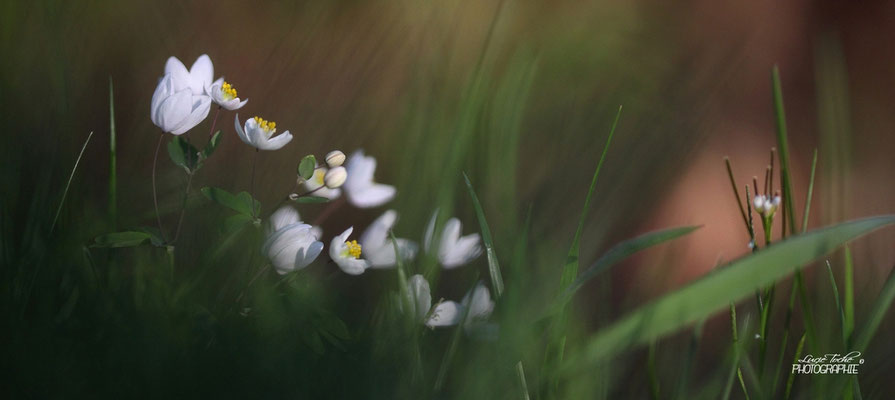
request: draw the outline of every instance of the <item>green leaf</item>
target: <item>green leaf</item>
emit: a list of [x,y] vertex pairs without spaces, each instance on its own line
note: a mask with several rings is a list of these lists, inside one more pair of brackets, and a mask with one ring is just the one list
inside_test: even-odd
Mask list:
[[557,299],[555,306],[557,308],[564,306],[579,289],[588,281],[596,276],[600,273],[607,270],[617,263],[642,250],[688,234],[700,228],[700,226],[688,226],[651,232],[644,234],[618,244],[605,253],[576,279],[570,285]]
[[253,214],[253,210],[251,204],[254,203],[256,211],[260,210],[260,203],[253,199],[248,193],[244,192],[234,195],[222,189],[213,187],[206,187],[201,189],[201,192],[209,199],[223,206],[231,209],[245,215],[252,216]]
[[250,215],[242,214],[236,214],[228,217],[224,220],[223,231],[226,234],[232,233],[242,229],[253,221],[253,219]]
[[165,243],[158,228],[152,227],[143,226],[137,229],[140,231],[146,233],[150,235],[150,242],[153,246],[160,247],[165,247]]
[[306,180],[310,179],[313,175],[317,164],[316,159],[314,155],[306,155],[300,162],[297,168],[297,172],[302,178]]
[[491,280],[495,295],[495,298],[499,298],[503,295],[504,285],[497,257],[494,248],[490,230],[480,203],[469,179],[464,171],[463,176],[476,213],[477,218],[479,222],[484,246],[485,247]]
[[895,270],[892,270],[878,298],[868,316],[865,323],[857,333],[857,335],[851,347],[862,352],[866,352],[867,347],[887,313],[895,297]]
[[846,242],[881,227],[895,223],[895,215],[887,215],[850,221],[786,239],[758,252],[735,261],[720,269],[630,313],[615,323],[594,335],[577,357],[566,364],[565,372],[577,370],[584,364],[597,362],[634,346],[648,342],[712,314],[727,305],[747,296],[794,271],[801,266],[831,252]]
[[253,198],[248,192],[242,191],[237,194],[236,198],[250,210],[249,215],[256,216],[260,214],[261,205],[259,201]]
[[217,148],[222,140],[223,135],[221,130],[217,130],[214,134],[204,148],[202,152],[202,158],[205,159],[209,158],[214,152]]
[[151,239],[151,235],[145,232],[131,231],[126,231],[122,232],[118,232],[105,234],[97,237],[93,246],[91,247],[121,248],[122,247],[133,247],[141,245]]
[[168,152],[171,159],[175,164],[185,169],[188,174],[194,172],[200,167],[199,151],[180,136],[176,136],[167,144]]
[[312,196],[301,196],[303,197],[299,197],[295,200],[297,203],[306,204],[314,204],[325,203],[329,201],[329,199],[324,197]]

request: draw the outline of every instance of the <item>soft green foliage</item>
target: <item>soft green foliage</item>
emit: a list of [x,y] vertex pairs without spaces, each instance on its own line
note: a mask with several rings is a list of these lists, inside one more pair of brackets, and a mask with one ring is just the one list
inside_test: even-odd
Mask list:
[[480,203],[471,182],[464,172],[463,177],[471,199],[481,231],[482,239],[488,263],[492,287],[496,298],[500,298],[504,290],[504,284],[500,268],[490,230]]
[[847,241],[883,226],[895,223],[895,216],[885,216],[852,221],[789,238],[759,252],[720,268],[713,273],[630,313],[617,322],[598,333],[589,340],[582,354],[568,364],[578,366],[607,358],[637,344],[642,344],[671,332],[717,311],[726,304],[736,301],[788,274],[805,264],[827,254]]
[[213,187],[206,187],[201,189],[203,195],[214,202],[244,215],[253,216],[260,212],[261,203],[256,200],[254,200],[250,194],[246,192],[240,192],[236,196],[222,189]]
[[314,155],[306,155],[300,162],[297,167],[297,172],[300,177],[306,180],[311,179],[317,164],[316,159]]

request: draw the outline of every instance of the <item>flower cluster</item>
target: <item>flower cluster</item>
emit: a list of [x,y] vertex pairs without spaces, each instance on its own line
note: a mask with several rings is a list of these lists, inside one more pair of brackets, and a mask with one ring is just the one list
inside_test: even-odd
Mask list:
[[[271,214],[261,250],[277,273],[283,275],[306,268],[324,252],[322,222],[332,211],[346,203],[361,209],[379,207],[392,200],[398,192],[394,186],[377,182],[374,178],[377,163],[375,158],[358,149],[348,157],[341,151],[334,150],[326,154],[321,164],[310,154],[299,162],[296,189],[302,187],[303,193],[292,193],[287,198],[295,203],[322,202],[331,203],[312,224],[304,223],[294,204],[283,205]],[[222,78],[213,81],[214,69],[210,57],[202,54],[188,70],[180,60],[170,56],[152,99],[150,120],[164,132],[180,136],[202,122],[208,114],[212,103],[219,105],[211,130],[222,108],[231,111],[241,109],[248,101],[239,98],[236,88]],[[421,247],[410,239],[394,237],[392,231],[398,220],[397,210],[387,210],[377,218],[357,237],[352,237],[354,226],[349,226],[329,241],[328,256],[347,275],[361,275],[368,269],[392,268],[400,263],[415,260]],[[420,275],[414,275],[408,280],[407,306],[418,321],[432,328],[462,324],[467,333],[486,334],[496,332],[495,327],[486,322],[494,307],[488,289],[479,284],[459,302],[441,301],[433,306],[428,282]],[[480,235],[476,233],[461,236],[461,222],[456,218],[448,218],[439,230],[439,213],[436,209],[422,236],[423,251],[446,269],[453,269],[470,263],[482,254]],[[268,151],[281,149],[294,138],[288,130],[278,134],[276,123],[257,116],[241,121],[238,115],[234,115],[234,130],[241,141],[256,149]],[[217,189],[209,198],[249,217],[256,225],[260,224],[260,205],[249,192],[232,195]],[[181,142],[175,137],[173,160],[181,147],[190,152],[197,152],[188,141]],[[210,155],[216,143],[210,134],[209,147],[197,154],[203,157]],[[251,205],[245,208],[239,195]]]

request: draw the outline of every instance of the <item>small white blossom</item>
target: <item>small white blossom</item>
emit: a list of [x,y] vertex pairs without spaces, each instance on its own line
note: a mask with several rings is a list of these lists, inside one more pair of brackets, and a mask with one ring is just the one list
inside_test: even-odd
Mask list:
[[288,130],[278,135],[274,136],[276,132],[276,123],[274,122],[265,120],[257,116],[246,120],[244,126],[241,126],[238,114],[235,117],[235,127],[237,134],[241,140],[247,144],[260,150],[276,150],[281,148],[287,144],[292,140],[292,135]]
[[213,101],[221,107],[230,111],[236,110],[242,107],[247,103],[248,99],[242,100],[238,97],[237,89],[227,82],[222,78],[220,78],[210,85],[210,88],[206,88],[206,93],[210,96]]
[[324,245],[318,239],[310,225],[304,224],[300,221],[298,212],[290,206],[284,206],[277,210],[270,218],[270,225],[268,229],[268,237],[261,251],[270,259],[277,272],[282,275],[292,271],[304,268],[315,260],[323,250]]
[[346,231],[332,239],[329,251],[330,256],[335,263],[345,272],[352,275],[361,275],[366,269],[370,267],[370,263],[366,260],[361,258],[362,248],[360,244],[356,240],[350,241],[347,240],[353,231],[353,227],[349,227]]
[[359,242],[363,246],[365,257],[371,264],[372,268],[386,268],[395,266],[396,262],[396,246],[402,260],[409,260],[416,256],[418,248],[417,244],[412,241],[398,237],[395,244],[389,236],[389,232],[393,227],[397,220],[397,212],[393,210],[388,210],[370,224],[360,237]]
[[423,242],[424,249],[428,254],[436,253],[440,264],[447,269],[453,269],[467,264],[482,254],[482,249],[480,243],[480,234],[474,233],[460,237],[462,225],[460,221],[456,218],[452,218],[447,221],[440,235],[436,237],[435,227],[438,215],[438,211],[436,211],[431,218],[426,230]]
[[346,164],[348,176],[347,180],[344,185],[344,189],[349,200],[354,207],[365,208],[376,207],[390,201],[395,195],[397,190],[393,186],[377,183],[373,179],[376,166],[376,159],[370,156],[365,156],[363,150],[359,150],[351,155]]

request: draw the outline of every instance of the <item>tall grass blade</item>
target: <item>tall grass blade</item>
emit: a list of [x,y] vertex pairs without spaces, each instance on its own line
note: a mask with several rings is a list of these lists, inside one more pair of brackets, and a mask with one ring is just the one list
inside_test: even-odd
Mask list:
[[793,194],[789,152],[785,112],[782,88],[778,68],[775,64],[772,71],[772,83],[773,101],[776,120],[777,134],[776,140],[779,151],[781,180],[784,197],[786,215],[790,229],[790,234],[795,234],[796,225],[794,219]]
[[[895,214],[854,220],[789,238],[763,250],[735,261],[703,278],[696,281],[632,312],[617,322],[594,335],[576,358],[567,363],[564,369],[570,371],[583,364],[591,364],[616,354],[635,345],[646,343],[714,313],[721,307],[737,300],[785,276],[805,264],[829,253],[846,242],[881,227],[895,223]],[[892,282],[891,295],[895,297],[895,283]]]
[[895,298],[895,268],[893,268],[878,298],[870,312],[865,323],[861,328],[858,335],[849,347],[864,353]]
[[844,299],[843,304],[845,324],[844,323],[846,343],[850,340],[854,329],[854,284],[853,259],[851,254],[850,247],[846,244],[844,255],[845,270],[844,273]]
[[[796,348],[795,354],[793,360],[793,364],[797,363],[801,356],[804,346],[806,336],[807,335],[803,334]],[[790,374],[788,378],[784,395],[783,399],[789,399],[796,375],[797,374]]]
[[807,231],[809,217],[813,194],[818,153],[818,150],[815,148],[813,155],[808,189],[807,191],[805,205],[803,213],[802,227],[801,232]]
[[484,246],[486,250],[486,253],[492,285],[495,293],[495,298],[499,299],[502,295],[504,290],[504,283],[501,274],[500,268],[493,243],[490,230],[481,205],[469,179],[464,171],[463,176],[476,213],[477,218],[479,222]]
[[843,341],[843,344],[846,343],[847,338],[845,332],[845,317],[841,301],[839,292],[832,269],[831,263],[827,259],[826,263],[828,274],[832,288],[835,306],[839,316],[841,333]]
[[108,208],[110,221],[114,231],[117,221],[117,186],[116,133],[114,103],[114,94],[112,77],[110,75],[109,80],[109,99],[110,123],[109,174],[109,179]]
[[89,142],[93,134],[92,130],[85,141],[73,167],[70,175],[67,182],[61,199],[53,220],[50,231],[52,233],[54,230],[59,216],[63,207],[72,181],[80,161]]
[[569,286],[557,299],[554,311],[565,305],[579,289],[589,281],[600,273],[607,270],[617,263],[640,251],[686,235],[700,228],[700,226],[688,226],[651,232],[641,235],[629,240],[621,242],[608,251],[582,273]]
[[530,398],[526,380],[523,366],[522,361],[518,361],[516,365],[516,372],[519,383],[521,393],[520,397],[524,400],[529,400]]

